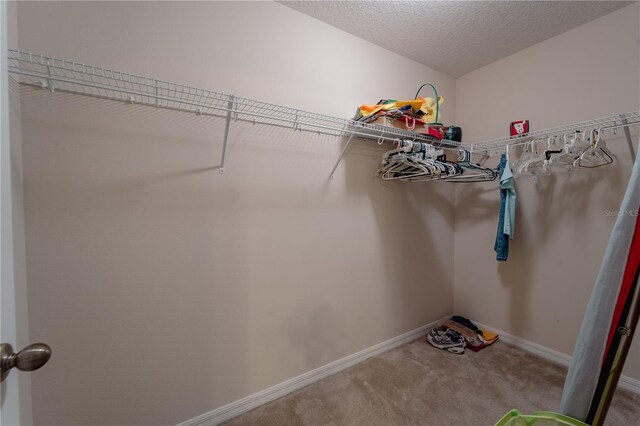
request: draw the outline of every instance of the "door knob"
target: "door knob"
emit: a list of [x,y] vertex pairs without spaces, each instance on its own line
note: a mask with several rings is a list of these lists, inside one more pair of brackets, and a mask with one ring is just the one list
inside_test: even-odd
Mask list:
[[11,368],[15,367],[23,371],[32,371],[41,368],[51,358],[51,348],[47,345],[43,343],[36,343],[28,346],[16,354],[10,344],[3,342],[0,346],[0,358],[1,374],[0,381],[4,381],[10,372]]

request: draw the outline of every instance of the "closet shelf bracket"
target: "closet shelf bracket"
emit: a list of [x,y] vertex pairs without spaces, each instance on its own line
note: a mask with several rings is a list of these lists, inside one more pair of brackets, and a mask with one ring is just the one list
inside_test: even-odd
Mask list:
[[332,170],[329,178],[333,178],[336,170],[345,155],[349,148],[353,140],[355,133],[351,133],[343,150]]
[[46,81],[46,87],[52,94],[54,91],[54,83],[51,77],[52,76],[51,71],[51,64],[49,60],[46,61],[46,65],[47,73],[48,77]]
[[219,169],[219,174],[225,174],[225,166],[226,152],[229,132],[232,113],[234,109],[235,104],[234,103],[235,96],[231,95],[230,94],[229,98],[227,111],[225,121],[225,126],[224,131],[222,151],[220,164]]
[[621,120],[624,126],[623,127],[630,154],[632,162],[635,162],[636,155],[633,144],[629,128],[628,127],[629,122],[628,121],[625,114],[623,114]]

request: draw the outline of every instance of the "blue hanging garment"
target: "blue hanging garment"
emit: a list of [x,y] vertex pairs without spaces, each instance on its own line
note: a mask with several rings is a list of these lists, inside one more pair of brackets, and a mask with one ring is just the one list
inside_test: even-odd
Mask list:
[[517,197],[515,186],[515,179],[509,165],[504,153],[501,157],[498,168],[498,175],[500,178],[500,197],[501,201],[496,240],[494,246],[496,253],[496,259],[499,261],[507,261],[509,250],[509,240],[514,238],[515,224],[515,213]]
[[[496,253],[496,261],[506,261],[508,257],[509,247],[509,235],[505,234],[504,230],[505,228],[505,213],[507,206],[507,190],[502,188],[502,181],[501,179],[500,188],[500,210],[499,214],[496,239],[494,246],[494,250]],[[498,167],[498,176],[502,176],[506,166],[507,166],[506,156],[503,154],[500,159]]]

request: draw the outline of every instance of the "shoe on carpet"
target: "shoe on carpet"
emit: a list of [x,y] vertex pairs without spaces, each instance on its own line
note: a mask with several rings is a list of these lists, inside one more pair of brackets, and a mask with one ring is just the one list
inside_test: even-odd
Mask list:
[[466,346],[466,342],[462,335],[456,331],[445,327],[438,327],[431,330],[427,335],[427,341],[433,346],[439,349],[443,349],[455,354],[463,354]]

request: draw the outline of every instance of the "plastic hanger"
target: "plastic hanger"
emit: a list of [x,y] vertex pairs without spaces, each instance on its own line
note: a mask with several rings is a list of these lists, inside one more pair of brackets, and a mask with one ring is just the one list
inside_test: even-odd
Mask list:
[[538,146],[540,142],[546,142],[548,148],[551,143],[551,136],[545,140],[534,140],[530,141],[527,145],[528,149],[525,148],[525,153],[524,151],[523,156],[526,154],[529,158],[522,160],[521,161],[517,168],[516,174],[521,175],[526,172],[530,172],[532,167],[530,166],[537,166],[539,167],[544,165],[544,161],[546,160],[545,151],[539,153],[539,146]]
[[495,170],[481,166],[475,163],[471,162],[471,152],[461,149],[458,151],[459,157],[458,166],[462,168],[462,173],[458,175],[450,177],[446,179],[448,181],[464,183],[481,182],[492,181],[496,179],[498,174]]
[[[575,160],[573,164],[583,168],[595,168],[605,166],[613,163],[614,161],[613,156],[607,151],[603,141],[601,139],[601,129],[592,130],[591,143],[591,147],[583,153]],[[595,158],[605,161],[595,165],[586,165]],[[604,158],[600,156],[604,154]]]

